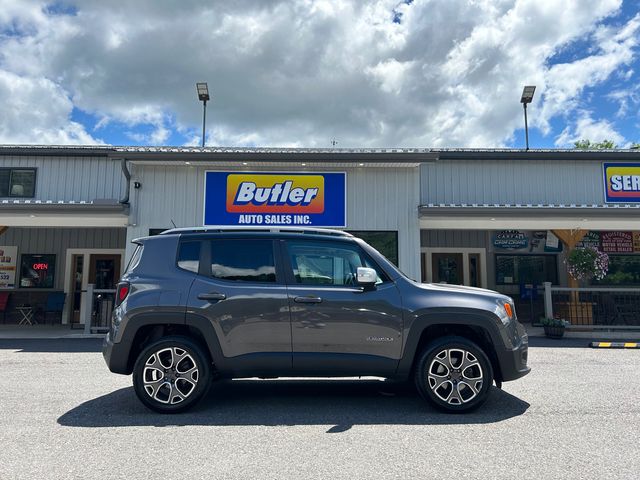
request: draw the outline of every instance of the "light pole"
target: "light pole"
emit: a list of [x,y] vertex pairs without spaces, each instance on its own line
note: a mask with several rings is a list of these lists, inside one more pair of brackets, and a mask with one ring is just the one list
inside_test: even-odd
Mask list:
[[207,82],[202,82],[200,83],[196,83],[197,91],[199,100],[203,102],[203,116],[202,139],[202,147],[206,146],[205,145],[205,136],[206,114],[206,104],[210,99]]
[[529,150],[528,132],[527,113],[527,104],[531,103],[532,101],[536,86],[525,86],[521,98],[521,103],[523,104],[524,112],[525,127],[526,143],[526,150]]

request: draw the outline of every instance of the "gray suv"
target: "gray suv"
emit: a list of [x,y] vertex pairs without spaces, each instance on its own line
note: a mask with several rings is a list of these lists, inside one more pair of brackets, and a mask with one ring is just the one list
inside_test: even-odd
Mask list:
[[203,397],[213,378],[376,376],[400,380],[413,379],[420,394],[436,408],[450,412],[466,412],[478,407],[487,399],[492,383],[500,384],[527,375],[528,338],[517,318],[511,298],[484,289],[438,284],[421,284],[409,279],[371,246],[345,232],[325,229],[216,229],[196,228],[170,230],[158,236],[136,239],[137,248],[118,286],[111,328],[104,342],[103,355],[111,372],[133,375],[134,390],[143,404],[156,411],[170,413],[186,410]]

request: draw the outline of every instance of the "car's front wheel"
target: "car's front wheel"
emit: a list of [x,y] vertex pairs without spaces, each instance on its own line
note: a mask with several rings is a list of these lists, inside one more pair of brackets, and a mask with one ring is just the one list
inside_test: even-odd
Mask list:
[[461,413],[470,411],[482,405],[487,399],[493,379],[493,372],[491,364],[485,353],[479,346],[464,337],[450,336],[436,339],[423,350],[418,360],[415,371],[415,382],[418,390],[423,397],[438,409],[451,413]]
[[162,338],[148,346],[140,353],[134,366],[133,375],[133,386],[138,397],[148,408],[161,413],[176,413],[186,410],[194,405],[207,392],[210,382],[210,369],[206,354],[202,350],[197,344],[187,337],[176,336]]

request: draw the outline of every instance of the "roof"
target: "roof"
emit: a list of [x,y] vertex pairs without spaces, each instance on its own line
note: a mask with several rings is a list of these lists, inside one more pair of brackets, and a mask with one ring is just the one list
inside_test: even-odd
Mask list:
[[49,145],[0,145],[0,155],[76,156],[81,157],[97,156],[136,161],[231,161],[245,160],[250,161],[276,160],[280,162],[295,161],[357,161],[369,163],[382,162],[388,163],[427,162],[442,160],[486,159],[511,160],[545,159],[550,160],[566,159],[599,161],[606,160],[640,160],[640,150],[634,149],[599,150],[557,149],[515,149],[493,148],[478,149],[470,148],[276,148],[254,147],[196,147],[164,146],[117,146],[103,145],[81,146]]

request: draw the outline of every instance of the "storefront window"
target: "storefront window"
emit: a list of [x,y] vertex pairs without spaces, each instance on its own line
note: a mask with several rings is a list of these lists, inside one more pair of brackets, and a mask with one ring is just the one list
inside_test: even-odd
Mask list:
[[23,254],[21,258],[21,270],[20,288],[54,288],[56,254]]
[[33,198],[35,193],[35,183],[36,169],[2,168],[0,171],[0,197]]
[[362,239],[377,250],[396,266],[398,265],[398,231],[348,231],[353,235]]
[[604,279],[598,281],[594,279],[592,282],[593,285],[622,285],[627,286],[640,285],[640,255],[609,255],[609,268],[608,273]]
[[545,282],[558,283],[557,260],[555,255],[496,255],[496,285],[511,285],[530,284],[539,285]]

